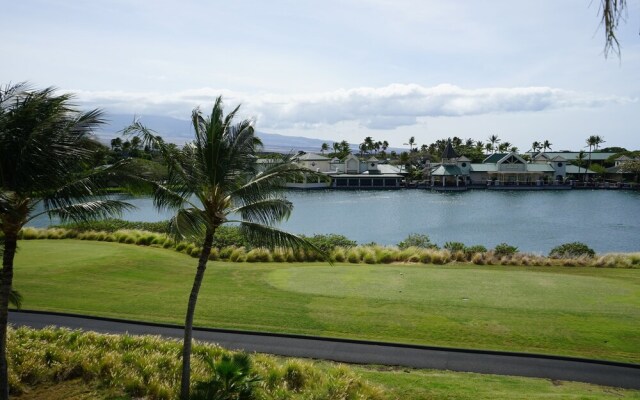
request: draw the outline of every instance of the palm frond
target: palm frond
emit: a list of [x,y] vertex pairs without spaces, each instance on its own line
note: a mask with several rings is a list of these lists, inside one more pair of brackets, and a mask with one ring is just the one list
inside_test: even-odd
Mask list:
[[[96,200],[80,203],[75,203],[55,208],[51,208],[44,212],[51,217],[58,217],[63,222],[73,221],[76,222],[83,222],[98,219],[102,219],[116,216],[120,216],[123,211],[135,208],[132,204],[117,200]],[[30,216],[30,221],[43,213]]]
[[273,248],[278,247],[307,250],[311,250],[315,252],[322,258],[332,264],[328,254],[304,238],[271,226],[243,220],[229,220],[228,223],[238,223],[242,234],[247,238],[249,242],[259,247]]
[[266,225],[271,225],[277,222],[288,219],[293,209],[293,204],[289,201],[279,197],[275,197],[273,198],[268,198],[242,205],[231,210],[229,214],[237,214],[241,216],[243,220],[260,223]]
[[209,222],[204,212],[197,208],[184,208],[177,211],[176,215],[170,220],[169,232],[177,240],[189,239],[194,240],[201,240],[210,226]]

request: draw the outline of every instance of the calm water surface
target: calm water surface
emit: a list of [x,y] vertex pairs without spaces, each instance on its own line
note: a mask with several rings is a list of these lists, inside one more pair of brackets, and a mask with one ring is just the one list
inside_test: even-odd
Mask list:
[[[448,241],[459,241],[468,245],[481,244],[489,248],[504,241],[524,251],[545,253],[558,244],[574,241],[585,242],[599,252],[640,251],[640,192],[620,191],[486,191],[482,190],[453,193],[440,193],[421,190],[401,190],[396,191],[305,191],[287,192],[286,197],[295,204],[292,217],[280,226],[291,232],[303,234],[330,233],[342,234],[360,243],[396,244],[411,233],[428,234],[432,241],[441,245]],[[168,218],[171,214],[155,212],[149,199],[137,198],[128,200],[139,208],[124,215],[125,220],[154,221]],[[44,226],[50,224],[47,219],[39,219],[31,225]]]

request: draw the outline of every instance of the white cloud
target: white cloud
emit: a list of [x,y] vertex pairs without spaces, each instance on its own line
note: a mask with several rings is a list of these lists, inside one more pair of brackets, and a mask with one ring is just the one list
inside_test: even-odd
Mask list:
[[426,87],[415,84],[392,84],[384,87],[365,87],[302,95],[261,94],[247,95],[243,93],[207,88],[197,89],[165,94],[142,92],[137,93],[105,91],[100,92],[76,91],[78,100],[85,106],[103,108],[112,113],[130,113],[154,115],[165,115],[180,118],[188,118],[193,107],[200,106],[206,111],[217,95],[222,94],[228,107],[242,103],[243,116],[256,118],[261,129],[308,129],[335,125],[342,122],[354,122],[364,128],[387,130],[417,124],[420,117],[456,117],[492,114],[534,113],[548,110],[598,108],[608,105],[636,102],[635,98],[584,93],[548,87],[487,88],[467,89],[448,84]]

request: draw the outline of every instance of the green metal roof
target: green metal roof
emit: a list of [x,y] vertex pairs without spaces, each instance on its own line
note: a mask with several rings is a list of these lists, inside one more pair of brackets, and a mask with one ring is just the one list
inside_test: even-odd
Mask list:
[[583,167],[579,167],[571,164],[567,164],[566,167],[566,173],[571,174],[595,174],[595,172],[587,169],[588,168]]
[[431,174],[431,175],[436,176],[449,176],[464,175],[464,174],[460,169],[459,167],[451,165],[441,165],[435,169]]
[[[557,156],[560,156],[564,158],[569,161],[572,161],[578,159],[579,152],[546,152],[544,153],[550,160]],[[591,152],[591,161],[603,161],[607,159],[611,156],[617,154],[610,152]],[[584,150],[584,159],[587,160],[589,159],[589,154],[588,150]],[[531,155],[531,152],[525,153]]]
[[483,160],[483,163],[491,163],[495,164],[496,163],[509,154],[510,153],[494,153]]

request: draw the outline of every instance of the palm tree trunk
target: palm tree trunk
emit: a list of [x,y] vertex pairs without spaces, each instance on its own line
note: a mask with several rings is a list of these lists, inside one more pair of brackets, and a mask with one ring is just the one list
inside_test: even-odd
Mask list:
[[181,382],[180,400],[188,400],[190,395],[190,364],[192,341],[192,337],[193,321],[197,299],[206,268],[208,258],[211,252],[214,231],[207,231],[199,259],[197,270],[189,299],[185,322],[182,361],[183,359]]
[[11,292],[13,276],[13,264],[17,246],[17,234],[12,232],[8,233],[5,231],[3,260],[0,284],[0,400],[9,400],[8,374],[7,343],[8,308],[10,291]]

